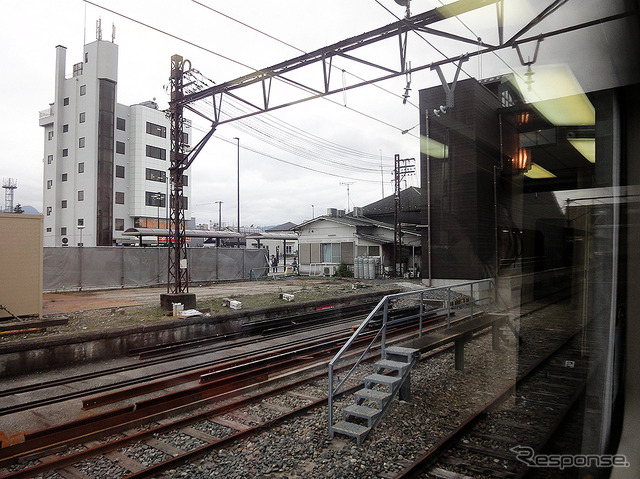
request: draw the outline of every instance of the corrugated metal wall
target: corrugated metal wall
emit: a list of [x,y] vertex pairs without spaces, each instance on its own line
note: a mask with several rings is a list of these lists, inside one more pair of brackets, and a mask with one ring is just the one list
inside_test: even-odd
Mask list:
[[[168,258],[166,248],[113,247],[79,248],[59,248],[44,248],[44,279],[41,291],[53,291],[104,288],[150,286],[166,284]],[[190,281],[196,283],[223,280],[249,279],[252,269],[254,277],[261,277],[266,275],[268,267],[263,250],[228,248],[193,248],[187,250],[189,265]]]

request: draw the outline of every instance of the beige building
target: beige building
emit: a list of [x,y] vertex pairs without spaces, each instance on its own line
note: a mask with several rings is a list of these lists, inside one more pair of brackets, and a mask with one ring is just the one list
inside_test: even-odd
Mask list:
[[0,256],[2,260],[2,271],[0,279],[0,318],[15,316],[40,316],[42,312],[43,268],[43,216],[35,215],[0,213],[0,231],[2,231],[2,240],[0,244]]

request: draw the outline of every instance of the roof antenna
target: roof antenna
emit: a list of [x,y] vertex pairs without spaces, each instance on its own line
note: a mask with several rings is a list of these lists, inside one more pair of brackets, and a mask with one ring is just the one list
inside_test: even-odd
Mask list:
[[101,22],[101,18],[99,18],[96,22],[96,39],[98,40],[102,40],[102,33]]

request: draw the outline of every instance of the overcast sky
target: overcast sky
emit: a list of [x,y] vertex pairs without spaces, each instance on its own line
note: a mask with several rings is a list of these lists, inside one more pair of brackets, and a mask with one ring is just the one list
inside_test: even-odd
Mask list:
[[[96,40],[96,19],[101,18],[103,40],[110,40],[115,24],[115,41],[119,46],[118,103],[129,105],[155,98],[163,110],[168,106],[167,86],[171,54],[180,54],[207,78],[220,84],[251,72],[247,67],[259,69],[396,21],[382,5],[401,18],[405,9],[391,0],[326,0],[322,1],[246,0],[235,2],[176,0],[94,0],[112,12],[80,0],[26,0],[5,5],[0,20],[0,59],[4,68],[0,83],[3,105],[0,166],[0,177],[18,179],[14,202],[42,209],[43,129],[38,126],[38,112],[47,108],[54,95],[55,45],[67,46],[67,75],[71,74],[72,65],[82,60],[82,45]],[[275,225],[289,221],[299,223],[330,208],[349,209],[370,203],[392,193],[393,154],[400,154],[402,158],[419,158],[418,127],[404,135],[400,132],[418,125],[418,90],[440,84],[435,72],[427,70],[413,75],[409,103],[401,102],[407,80],[403,77],[366,87],[294,106],[238,124],[221,125],[193,165],[191,211],[199,224],[218,219],[218,201],[222,201],[222,223],[236,224],[237,136],[240,140],[241,220],[242,225]],[[462,18],[464,25],[454,18],[437,26],[469,37],[480,36],[490,42],[497,42],[495,5]],[[476,47],[430,38],[437,51],[416,35],[410,35],[408,58],[415,66],[472,50]],[[494,57],[468,60],[460,77],[487,77],[520,68],[515,50],[507,49]],[[551,1],[506,0],[505,5],[506,37],[514,33]],[[563,13],[539,28],[566,25],[567,16],[581,22],[580,15],[601,15],[614,1],[583,0],[578,7],[569,1]],[[335,59],[331,86],[354,83],[354,76],[368,73],[368,68]],[[370,46],[364,54],[369,59],[389,62],[395,69],[399,63],[397,41]],[[540,62],[552,62],[565,55],[577,58],[571,47],[585,47],[580,41],[564,41],[564,49],[541,47]],[[412,0],[413,15],[440,6],[439,0]],[[194,124],[196,140],[209,128],[207,121],[187,112]],[[406,186],[419,186],[418,176],[407,178]],[[319,64],[312,77],[317,84],[322,80]],[[234,19],[277,38],[270,38],[238,23]],[[444,74],[452,80],[454,70],[447,66]],[[349,149],[349,155],[335,153]],[[286,145],[281,149],[270,143]]]

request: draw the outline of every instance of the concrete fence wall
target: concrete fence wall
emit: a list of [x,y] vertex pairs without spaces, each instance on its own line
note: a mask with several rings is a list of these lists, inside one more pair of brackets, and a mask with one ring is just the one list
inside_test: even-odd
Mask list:
[[[43,256],[43,291],[47,291],[150,286],[167,283],[168,267],[168,248],[112,247],[46,247]],[[210,282],[220,280],[234,280],[265,276],[268,270],[268,263],[263,250],[228,248],[192,248],[187,250],[190,282]]]

